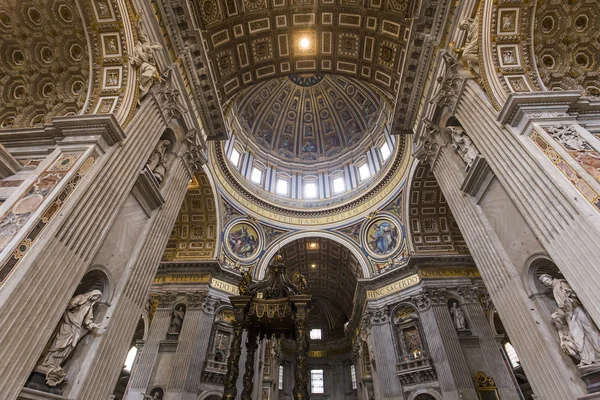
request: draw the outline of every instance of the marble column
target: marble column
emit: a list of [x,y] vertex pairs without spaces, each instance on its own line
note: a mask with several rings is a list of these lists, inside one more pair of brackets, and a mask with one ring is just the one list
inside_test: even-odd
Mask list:
[[208,349],[214,319],[215,307],[219,301],[204,293],[196,292],[188,294],[188,306],[182,328],[179,337],[172,371],[165,395],[164,400],[193,400],[197,399],[198,388]]
[[438,380],[444,399],[453,400],[463,399],[468,400],[477,400],[477,395],[474,388],[473,379],[470,373],[460,344],[455,326],[447,306],[447,294],[445,289],[428,289],[413,298],[419,312],[419,316],[433,363],[437,373]]
[[493,377],[497,386],[500,398],[510,400],[520,400],[521,398],[514,379],[509,369],[509,367],[503,359],[501,346],[496,340],[489,322],[479,301],[479,292],[485,290],[475,287],[459,287],[459,292],[463,298],[463,302],[470,325],[469,327],[473,335],[479,338],[481,353],[489,369],[485,371],[486,375]]
[[[534,391],[538,397],[549,400],[574,399],[584,394],[585,390],[572,365],[568,365],[566,356],[560,352],[555,339],[548,331],[544,331],[538,320],[541,316],[533,311],[535,307],[529,299],[514,265],[483,211],[477,204],[474,198],[466,195],[461,189],[466,176],[464,163],[448,143],[449,139],[438,131],[431,134],[432,138],[425,147],[419,146],[423,150],[419,157],[431,165],[434,174],[457,222],[489,292],[491,298],[499,313],[504,325],[519,356]],[[471,102],[473,107],[469,119],[478,119],[473,117],[476,110],[488,103],[479,99],[477,105]],[[514,182],[510,185],[523,188],[526,182]],[[480,117],[489,121],[489,117]]]
[[394,344],[393,334],[387,307],[385,306],[376,310],[369,310],[364,314],[368,321],[370,328],[369,339],[372,343],[373,351],[370,355],[374,362],[373,368],[376,373],[378,384],[378,390],[382,400],[403,400],[403,396],[402,387],[399,379],[396,375],[396,366],[397,362],[396,353],[394,350]]
[[303,295],[297,295],[290,298],[296,309],[295,316],[294,315],[296,341],[294,375],[295,381],[293,391],[293,397],[295,400],[310,399],[308,369],[308,353],[309,349],[308,338],[308,307],[311,296]]
[[127,390],[124,397],[130,399],[142,398],[142,394],[148,393],[150,388],[148,387],[153,370],[155,366],[161,341],[165,340],[167,332],[169,328],[171,320],[173,306],[175,305],[176,297],[176,293],[166,293],[158,296],[158,306],[154,314],[147,339],[143,347],[142,352],[138,355],[136,364],[132,371]]

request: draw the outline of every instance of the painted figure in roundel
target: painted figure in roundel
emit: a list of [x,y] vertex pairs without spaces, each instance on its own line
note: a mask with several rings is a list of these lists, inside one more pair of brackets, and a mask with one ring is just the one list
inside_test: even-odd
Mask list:
[[367,233],[368,237],[368,244],[371,251],[377,254],[384,255],[389,253],[395,250],[398,239],[398,231],[395,225],[389,221],[383,221],[378,223],[377,222],[372,225]]
[[240,224],[231,229],[228,235],[228,241],[230,249],[234,254],[241,258],[247,258],[253,255],[257,249],[258,243],[258,234],[252,227],[246,224]]

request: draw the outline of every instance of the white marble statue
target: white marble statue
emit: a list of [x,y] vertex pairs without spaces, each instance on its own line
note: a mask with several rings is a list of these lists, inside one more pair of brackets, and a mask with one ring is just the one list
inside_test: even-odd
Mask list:
[[164,178],[166,171],[166,166],[167,162],[165,156],[168,146],[172,143],[168,140],[160,140],[157,145],[153,153],[147,163],[148,168],[152,171],[152,173],[157,180],[159,184],[161,183]]
[[462,58],[470,69],[479,74],[479,47],[478,38],[479,34],[478,29],[479,22],[477,17],[473,18],[467,18],[462,20],[459,25],[459,29],[467,31],[467,35],[465,43],[463,47],[457,50],[458,54],[462,54]]
[[547,274],[542,274],[539,278],[540,282],[546,287],[552,290],[553,296],[559,308],[551,316],[554,325],[559,333],[560,343],[562,350],[580,361],[579,367],[600,363],[600,332],[589,316],[576,295],[566,280],[562,279],[556,279]]
[[46,349],[40,358],[34,370],[46,374],[46,381],[49,386],[56,386],[64,380],[66,373],[61,366],[71,354],[81,339],[91,330],[100,327],[93,322],[93,306],[102,296],[102,292],[98,290],[94,290],[87,293],[75,296],[70,301],[67,309],[64,313],[59,325],[56,330]]
[[458,307],[458,303],[457,302],[453,302],[452,308],[450,308],[450,312],[453,317],[454,324],[456,329],[460,331],[465,330],[466,330],[465,316],[462,310]]
[[130,58],[130,61],[133,66],[139,67],[139,99],[143,98],[149,91],[154,81],[160,79],[153,52],[163,48],[160,44],[151,42],[147,36],[138,25],[137,33],[138,37],[138,41],[133,50],[133,53]]
[[450,135],[452,140],[452,145],[453,149],[457,152],[466,164],[466,170],[470,169],[476,158],[479,154],[479,151],[473,143],[471,139],[465,133],[463,129],[459,127],[447,127],[446,130]]

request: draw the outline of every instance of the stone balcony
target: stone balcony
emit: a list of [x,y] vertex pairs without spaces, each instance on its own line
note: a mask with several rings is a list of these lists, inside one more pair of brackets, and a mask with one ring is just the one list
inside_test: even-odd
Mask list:
[[404,361],[396,365],[396,375],[400,378],[402,385],[408,385],[432,381],[437,379],[436,373],[431,361],[428,357],[422,357],[417,359],[409,360]]

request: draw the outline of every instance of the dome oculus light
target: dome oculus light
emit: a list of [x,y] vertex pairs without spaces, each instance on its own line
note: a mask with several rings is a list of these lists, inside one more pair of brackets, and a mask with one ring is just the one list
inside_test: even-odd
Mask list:
[[299,44],[301,49],[307,50],[310,46],[310,41],[308,37],[302,37],[300,40]]

